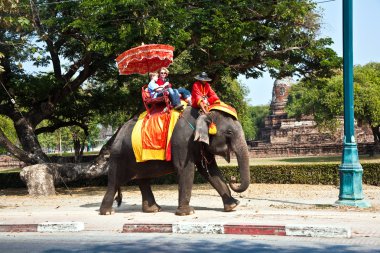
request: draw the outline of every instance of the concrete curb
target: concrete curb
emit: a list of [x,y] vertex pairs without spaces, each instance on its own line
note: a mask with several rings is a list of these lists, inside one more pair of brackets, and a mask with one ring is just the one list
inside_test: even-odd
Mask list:
[[338,227],[319,225],[287,225],[283,226],[271,225],[241,224],[206,223],[191,223],[181,222],[179,223],[167,224],[135,223],[130,223],[124,224],[122,232],[125,233],[166,233],[187,234],[191,233],[206,234],[230,234],[253,235],[266,235],[287,236],[320,237],[351,238],[351,228],[345,227]]
[[45,223],[33,224],[0,224],[0,232],[78,232],[84,230],[84,222],[43,222]]
[[351,238],[351,229],[347,227],[337,227],[318,225],[313,226],[303,225],[289,225],[285,227],[286,233],[286,235],[295,236],[317,237],[343,238]]
[[[210,223],[198,223],[180,222],[178,223],[169,224],[161,223],[130,223],[124,224],[122,231],[124,233],[162,233],[185,234],[195,233],[198,234],[226,234],[249,235],[263,235],[286,236],[315,237],[344,238],[352,238],[351,228],[345,227],[340,227],[324,225],[274,225],[240,224]],[[33,224],[0,224],[0,232],[77,232],[85,230],[84,222],[43,222],[45,223]]]

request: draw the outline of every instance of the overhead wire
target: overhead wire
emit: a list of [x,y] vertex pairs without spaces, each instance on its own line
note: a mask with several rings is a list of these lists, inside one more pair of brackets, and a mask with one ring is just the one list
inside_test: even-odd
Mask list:
[[9,98],[11,102],[15,108],[18,113],[20,113],[20,114],[23,118],[24,116],[20,110],[18,110],[18,106],[15,99],[10,95],[10,94],[1,80],[0,81],[1,85],[5,91]]
[[16,103],[14,99],[12,97],[8,91],[5,87],[2,81],[0,79],[0,82],[6,93],[9,97],[11,102],[13,103],[11,104],[15,104]]

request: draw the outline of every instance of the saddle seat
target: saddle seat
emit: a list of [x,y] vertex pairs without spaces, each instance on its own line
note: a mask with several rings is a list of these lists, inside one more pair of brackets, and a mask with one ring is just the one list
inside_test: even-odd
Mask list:
[[171,109],[171,105],[169,97],[169,92],[166,90],[163,91],[163,95],[155,98],[152,98],[148,89],[148,85],[144,85],[141,90],[142,98],[145,107],[148,114],[152,114],[157,111],[163,111],[166,107],[168,111],[169,110]]

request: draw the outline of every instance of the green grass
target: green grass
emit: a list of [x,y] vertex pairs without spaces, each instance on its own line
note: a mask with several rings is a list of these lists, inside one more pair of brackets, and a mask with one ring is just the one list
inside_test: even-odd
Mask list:
[[20,172],[22,168],[11,168],[13,169],[8,169],[0,170],[0,174],[3,173],[19,172]]
[[[62,157],[74,156],[74,153],[72,152],[63,152],[62,154],[56,153],[49,153],[48,156],[64,156]],[[83,156],[98,155],[100,153],[97,151],[92,151],[90,152],[85,152],[84,151]]]
[[[250,165],[268,165],[301,164],[324,163],[328,163],[341,164],[341,156],[306,156],[304,157],[283,157],[261,158],[250,158]],[[370,157],[367,155],[359,156],[360,163],[380,163],[380,154]],[[222,157],[217,157],[217,162],[219,166],[223,166],[230,165],[232,166],[237,165],[237,159],[232,157],[229,165]],[[17,172],[21,171],[21,168],[14,168],[8,169],[0,170],[0,173]]]

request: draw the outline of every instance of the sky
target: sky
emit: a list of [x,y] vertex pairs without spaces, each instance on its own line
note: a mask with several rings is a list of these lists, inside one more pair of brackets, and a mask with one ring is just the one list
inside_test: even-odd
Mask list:
[[[354,65],[364,65],[370,62],[380,62],[380,51],[378,45],[380,45],[379,21],[380,7],[380,0],[353,0],[353,57]],[[317,0],[314,2],[320,2],[317,6],[321,9],[322,17],[322,24],[321,37],[331,37],[335,43],[332,46],[339,56],[343,56],[342,27],[342,0],[337,0],[328,2],[324,0]],[[248,99],[250,105],[264,105],[269,104],[272,96],[272,89],[274,81],[268,74],[264,74],[263,78],[257,79],[247,79],[243,76],[239,77],[239,80],[248,87],[249,91]]]

